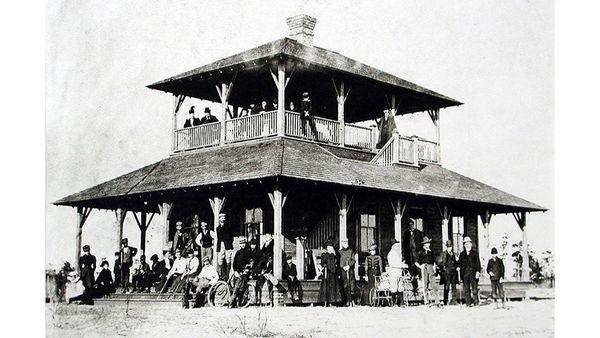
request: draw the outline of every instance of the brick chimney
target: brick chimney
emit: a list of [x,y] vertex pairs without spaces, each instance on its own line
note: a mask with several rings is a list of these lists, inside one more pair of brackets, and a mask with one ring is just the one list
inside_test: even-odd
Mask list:
[[314,33],[313,31],[317,21],[317,19],[313,17],[309,16],[305,14],[301,14],[286,19],[289,29],[289,37],[296,40],[301,43],[307,45],[312,46]]

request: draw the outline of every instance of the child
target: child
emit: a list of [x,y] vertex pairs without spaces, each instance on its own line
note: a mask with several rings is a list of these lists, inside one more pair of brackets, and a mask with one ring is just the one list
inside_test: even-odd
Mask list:
[[371,290],[375,287],[375,276],[381,276],[383,268],[382,260],[381,256],[377,254],[377,245],[372,244],[369,251],[370,255],[366,257],[365,264],[367,274],[369,294],[371,294]]
[[502,260],[498,258],[498,253],[495,247],[491,249],[492,258],[488,262],[486,270],[490,277],[491,285],[492,297],[496,305],[496,309],[498,309],[498,304],[496,301],[499,297],[502,302],[502,308],[505,308],[505,297],[502,283],[504,278],[504,265]]

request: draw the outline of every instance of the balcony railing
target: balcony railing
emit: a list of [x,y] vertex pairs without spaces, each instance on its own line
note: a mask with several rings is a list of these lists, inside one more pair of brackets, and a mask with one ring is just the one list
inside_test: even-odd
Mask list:
[[[176,130],[174,134],[174,152],[190,150],[255,139],[263,138],[277,135],[277,111],[269,111],[258,114],[226,120],[224,124],[225,131],[221,134],[222,122],[216,122],[193,127]],[[399,163],[418,165],[419,162],[438,163],[438,145],[434,142],[416,137],[407,137],[395,133],[379,152],[371,162],[384,165]],[[337,145],[342,145],[340,138],[340,125],[339,121],[318,117],[313,117],[315,125],[315,135],[308,122],[302,120],[299,113],[285,110],[285,126],[284,133],[288,136]],[[348,147],[371,150],[375,150],[376,136],[375,130],[370,128],[354,124],[344,124],[344,146]],[[220,142],[223,134],[224,140]]]
[[400,163],[418,166],[420,162],[437,163],[438,161],[438,145],[434,142],[420,138],[415,136],[411,137],[402,136],[397,133],[394,133],[392,138],[384,145],[378,153],[370,162],[381,165],[401,164]]

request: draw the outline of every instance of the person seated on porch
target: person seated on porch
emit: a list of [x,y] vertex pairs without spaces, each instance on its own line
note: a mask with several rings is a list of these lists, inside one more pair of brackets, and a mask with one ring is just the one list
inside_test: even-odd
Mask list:
[[163,255],[162,259],[158,263],[158,267],[160,274],[159,281],[156,285],[156,290],[164,291],[164,286],[166,286],[167,278],[168,274],[172,267],[174,262],[171,256],[171,251],[166,247],[163,251]]
[[91,298],[82,281],[76,271],[70,271],[67,277],[67,282],[65,292],[65,298],[68,304],[76,302],[79,304],[88,304],[91,302]]
[[185,272],[187,265],[187,260],[181,256],[181,250],[175,250],[175,259],[171,268],[167,275],[167,279],[166,284],[163,288],[168,290],[171,286],[179,284],[180,276]]
[[205,256],[202,259],[202,268],[199,274],[193,278],[189,279],[186,294],[193,288],[195,288],[195,307],[201,306],[204,302],[202,298],[206,293],[210,287],[216,283],[219,279],[219,276],[215,267],[211,264],[212,260]]
[[212,261],[213,257],[213,253],[214,239],[216,237],[216,233],[212,230],[209,230],[207,222],[200,222],[201,227],[199,232],[195,239],[195,243],[200,249],[200,258],[208,257]]
[[213,116],[209,107],[205,107],[204,111],[205,115],[200,119],[200,125],[216,122],[218,122],[219,121],[217,117]]
[[188,113],[189,115],[184,124],[184,128],[189,128],[195,126],[200,125],[200,119],[196,118],[195,115],[195,107],[193,106],[192,105]]
[[282,276],[284,280],[287,280],[288,296],[291,300],[298,301],[301,299],[302,291],[301,284],[297,277],[297,271],[296,266],[293,262],[291,255],[287,255],[286,259],[286,263],[283,270]]
[[246,108],[242,108],[240,111],[238,118],[245,117],[249,115],[249,110]]
[[194,278],[200,271],[199,272],[200,266],[200,262],[198,257],[198,251],[196,250],[191,250],[191,248],[188,252],[188,258],[185,271],[182,276],[182,279],[185,281],[189,280],[190,278]]
[[310,99],[308,92],[304,92],[302,95],[303,98],[300,105],[300,109],[301,129],[303,135],[306,136],[306,124],[308,123],[310,127],[312,134],[312,138],[315,139],[317,138],[317,134],[316,127],[313,115],[313,109],[312,102]]
[[161,262],[160,262],[157,254],[153,254],[150,259],[151,262],[150,267],[148,282],[149,282],[148,287],[149,291],[151,287],[156,286],[156,285],[159,281],[160,283],[162,270],[161,267]]
[[101,270],[94,284],[96,292],[96,297],[103,297],[110,294],[115,292],[111,271],[110,270],[108,261],[104,260],[100,263]]
[[383,112],[383,117],[377,120],[376,121],[379,131],[379,140],[376,147],[379,149],[383,147],[392,136],[393,132],[397,129],[396,127],[394,115],[391,115],[390,110],[386,109]]
[[150,285],[149,281],[150,277],[150,267],[146,261],[145,255],[140,256],[139,264],[137,268],[137,274],[134,274],[133,281],[134,289],[133,287],[134,292],[136,289],[139,294],[144,291],[149,292]]

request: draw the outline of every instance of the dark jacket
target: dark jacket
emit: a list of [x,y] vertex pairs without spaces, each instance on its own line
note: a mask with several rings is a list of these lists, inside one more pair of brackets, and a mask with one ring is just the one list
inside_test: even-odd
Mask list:
[[465,249],[460,253],[459,260],[459,264],[461,275],[463,279],[467,276],[474,276],[476,273],[481,271],[481,266],[479,256],[476,250],[472,249],[468,255]]
[[272,259],[273,255],[274,240],[271,241],[266,245],[261,248],[258,260],[255,263],[255,272],[259,273],[263,270],[270,272],[267,268],[267,264],[270,258]]
[[[502,259],[498,258],[494,259],[493,258],[488,261],[487,268],[486,270],[488,274],[490,274],[490,280],[498,281],[500,278],[504,278],[505,270],[504,265]],[[493,277],[490,273],[491,271],[493,274]]]
[[321,256],[321,265],[323,268],[323,273],[321,285],[319,295],[319,302],[326,302],[331,303],[341,301],[340,287],[336,272],[338,265],[337,259],[336,255],[327,252],[323,252]]
[[130,267],[133,262],[133,258],[137,253],[137,248],[132,247],[130,246],[125,247],[129,249],[130,250],[125,250],[125,248],[121,248],[120,252],[123,259],[123,261],[122,259],[123,264],[129,264]]
[[[414,229],[412,237],[410,234],[410,230],[405,231],[402,237],[402,247],[403,259],[408,266],[412,267],[418,258],[418,254],[422,247],[423,233],[417,229]],[[411,242],[412,240],[414,245],[411,251]]]
[[457,261],[455,256],[454,253],[450,254],[449,255],[447,251],[444,251],[441,255],[441,266],[442,270],[445,274],[450,275],[456,272],[457,265]]
[[200,125],[205,124],[216,122],[220,121],[218,119],[218,118],[213,115],[209,115],[201,118],[199,123]]
[[111,286],[113,282],[113,280],[111,272],[109,269],[105,269],[101,270],[95,282],[96,286],[104,287]]
[[216,228],[217,240],[217,245],[216,250],[217,252],[221,250],[221,242],[223,242],[225,246],[225,250],[233,250],[233,237],[229,229],[225,229],[225,226],[221,227],[222,226],[217,226]]
[[248,247],[244,247],[243,249],[238,250],[235,254],[232,264],[234,271],[241,273],[250,262],[251,256],[252,258],[252,253],[250,249]]
[[378,122],[378,127],[380,132],[379,136],[379,140],[378,145],[383,146],[392,136],[393,131],[394,129],[395,131],[396,127],[395,121],[393,116],[389,116],[387,120],[383,116]]
[[310,99],[306,100],[302,100],[300,104],[300,110],[301,116],[309,115],[313,115],[312,107],[312,103]]
[[297,270],[296,266],[292,261],[292,263],[288,265],[287,262],[283,265],[284,268],[282,272],[282,277],[285,279],[292,278],[297,278]]
[[367,271],[367,274],[370,274],[374,276],[380,276],[383,270],[383,265],[381,256],[377,255],[370,255],[366,257],[365,262],[365,267]]
[[201,124],[199,118],[193,118],[193,120],[192,121],[189,117],[185,122],[184,124],[184,128],[189,128],[193,126],[197,126]]

